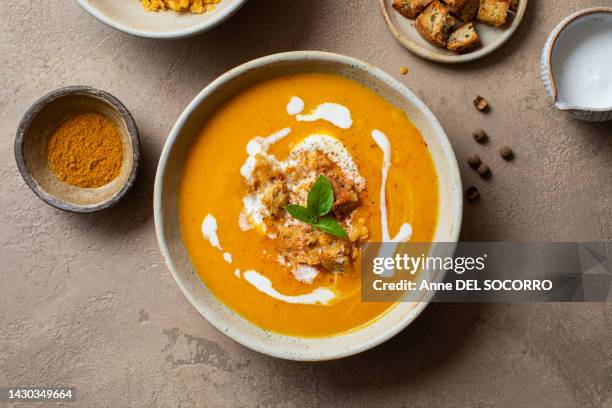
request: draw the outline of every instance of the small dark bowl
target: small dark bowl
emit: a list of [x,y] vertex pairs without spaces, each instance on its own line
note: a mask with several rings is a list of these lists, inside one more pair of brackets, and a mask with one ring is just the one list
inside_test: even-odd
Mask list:
[[[23,116],[18,128],[15,141],[15,158],[20,172],[25,181],[35,194],[46,203],[61,210],[79,213],[90,213],[114,206],[126,194],[133,184],[136,177],[139,160],[139,139],[138,130],[133,118],[127,109],[117,98],[106,92],[83,86],[71,86],[52,91],[34,103]],[[124,153],[122,166],[119,175],[109,183],[97,188],[82,188],[62,182],[49,167],[47,160],[47,146],[50,135],[62,122],[77,114],[86,112],[102,114],[113,122],[119,131],[122,141]]]

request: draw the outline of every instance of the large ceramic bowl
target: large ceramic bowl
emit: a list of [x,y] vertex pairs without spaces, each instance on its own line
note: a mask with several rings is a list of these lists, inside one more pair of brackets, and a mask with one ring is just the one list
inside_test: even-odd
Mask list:
[[143,9],[139,0],[76,0],[80,5],[90,14],[103,23],[120,31],[140,37],[162,39],[175,39],[193,36],[208,30],[223,22],[232,15],[244,4],[247,0],[222,0],[213,10],[203,14],[179,13],[170,10],[155,12],[150,12]]
[[[440,197],[439,218],[434,242],[457,242],[462,216],[462,188],[456,159],[444,131],[430,110],[409,90],[389,75],[370,65],[346,56],[322,52],[304,51],[273,55],[249,62],[230,71],[215,80],[196,96],[183,112],[171,132],[163,150],[156,175],[154,197],[154,213],[157,236],[161,251],[171,273],[182,292],[193,305],[212,325],[238,342],[256,351],[280,358],[307,361],[335,359],[362,352],[387,340],[409,325],[427,305],[428,299],[418,302],[400,303],[373,323],[345,334],[323,338],[302,338],[271,333],[251,323],[225,306],[214,297],[194,271],[180,235],[177,192],[186,155],[203,125],[219,106],[245,88],[260,81],[281,75],[304,72],[322,72],[338,74],[355,80],[378,93],[405,111],[422,134],[429,147],[438,173]],[[451,245],[433,246],[432,256],[448,256]],[[220,156],[209,160],[223,160]]]

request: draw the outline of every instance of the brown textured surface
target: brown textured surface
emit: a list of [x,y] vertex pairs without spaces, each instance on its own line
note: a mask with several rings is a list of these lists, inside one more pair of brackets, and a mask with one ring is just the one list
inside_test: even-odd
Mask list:
[[[20,0],[0,15],[0,174],[3,180],[0,190],[0,385],[75,385],[78,390],[79,407],[110,406],[338,406],[400,406],[612,407],[611,305],[601,304],[486,305],[432,304],[414,324],[390,342],[360,356],[319,365],[284,362],[253,353],[216,332],[180,295],[158,253],[152,218],[152,184],[156,163],[167,133],[184,106],[208,81],[235,65],[266,54],[297,49],[318,49],[344,53],[370,62],[397,76],[428,104],[444,126],[458,155],[465,186],[477,185],[483,197],[478,204],[465,206],[463,240],[612,240],[612,124],[591,124],[574,121],[552,109],[538,76],[539,53],[549,31],[565,14],[592,5],[609,5],[611,1],[531,0],[525,21],[509,44],[487,59],[459,67],[430,64],[408,54],[389,34],[375,1],[318,1],[252,0],[229,21],[203,36],[176,42],[152,41],[134,38],[105,27],[85,13],[72,1],[54,2],[51,8]],[[82,216],[60,212],[44,204],[31,193],[19,175],[13,159],[12,144],[20,116],[34,100],[51,89],[70,84],[85,84],[109,91],[121,99],[133,113],[141,131],[143,169],[135,187],[122,204],[102,213]],[[485,182],[464,162],[475,151],[493,168],[493,177]],[[482,115],[471,103],[478,92],[489,100],[492,112]],[[485,128],[491,139],[488,145],[476,145],[470,134],[477,127]],[[505,144],[514,148],[516,160],[505,163],[496,150]],[[402,64],[411,68],[407,76],[398,74]]]

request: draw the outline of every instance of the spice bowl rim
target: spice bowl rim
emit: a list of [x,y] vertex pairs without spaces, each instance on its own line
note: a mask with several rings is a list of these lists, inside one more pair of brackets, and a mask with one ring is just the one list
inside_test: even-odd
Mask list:
[[[77,85],[58,88],[46,94],[34,102],[26,111],[20,121],[16,134],[14,146],[14,153],[17,166],[22,177],[30,189],[44,202],[51,206],[64,211],[76,213],[92,213],[109,208],[117,204],[127,193],[133,185],[136,178],[139,165],[140,154],[139,149],[139,132],[131,113],[121,101],[110,93],[88,86]],[[116,111],[125,123],[132,147],[132,163],[128,177],[119,190],[110,197],[97,204],[83,205],[67,202],[48,192],[34,179],[26,162],[24,151],[25,147],[25,141],[31,125],[37,116],[45,107],[59,99],[71,95],[83,95],[96,98]]]

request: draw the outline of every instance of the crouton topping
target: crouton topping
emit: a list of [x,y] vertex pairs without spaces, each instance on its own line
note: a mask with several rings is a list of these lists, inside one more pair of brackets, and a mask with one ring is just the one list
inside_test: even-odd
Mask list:
[[[254,228],[264,233],[277,244],[280,263],[288,267],[297,279],[307,283],[313,281],[313,269],[321,273],[332,272],[344,272],[350,270],[357,256],[360,243],[367,239],[369,232],[364,219],[353,222],[354,212],[361,205],[360,192],[365,189],[365,181],[358,171],[350,155],[339,141],[329,136],[315,135],[304,140],[294,148],[286,160],[280,162],[274,155],[268,154],[266,144],[261,142],[257,148],[249,147],[248,172],[244,172],[246,195],[243,200],[243,210],[240,223],[244,230]],[[331,235],[295,219],[286,212],[287,204],[306,205],[308,193],[320,175],[326,176],[333,190],[334,201],[329,215],[346,231],[346,239]]]
[[459,53],[465,53],[471,51],[480,45],[480,39],[474,27],[473,23],[470,22],[460,27],[454,32],[450,36],[447,44],[447,48],[452,51]]
[[456,19],[452,17],[447,6],[439,1],[436,0],[429,5],[425,11],[418,16],[416,24],[417,31],[429,42],[439,47],[446,47],[447,42],[449,35],[456,23]]
[[433,0],[394,0],[392,6],[401,14],[405,17],[413,19],[417,17]]
[[479,6],[479,0],[443,0],[448,7],[451,13],[452,13],[458,17],[464,22],[469,22],[474,19],[477,13]]
[[481,42],[475,26],[470,23],[476,21],[496,27],[501,27],[507,25],[509,20],[509,11],[517,11],[519,0],[394,0],[391,6],[406,18],[416,19],[415,29],[427,41],[433,45],[460,54],[470,52],[479,47]]
[[506,23],[510,6],[510,0],[482,0],[477,14],[477,19],[484,23],[496,27],[504,26]]

